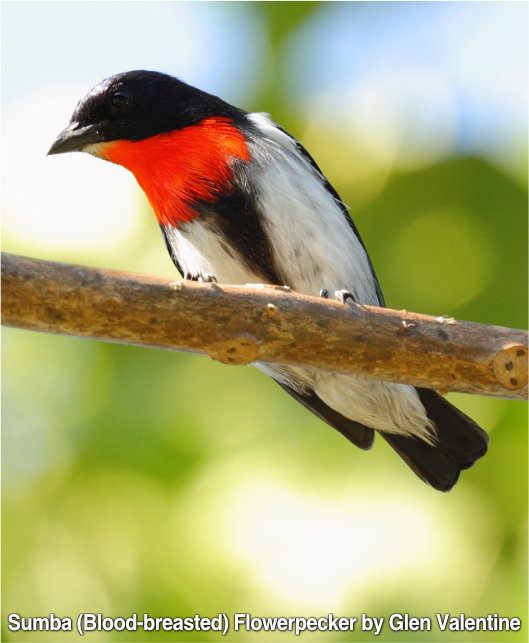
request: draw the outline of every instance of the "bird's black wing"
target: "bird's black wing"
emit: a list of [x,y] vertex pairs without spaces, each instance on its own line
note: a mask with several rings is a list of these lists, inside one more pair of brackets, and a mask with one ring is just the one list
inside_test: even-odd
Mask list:
[[359,448],[366,450],[370,448],[374,441],[374,431],[371,429],[355,421],[348,419],[327,405],[312,391],[304,393],[300,393],[289,386],[274,378],[277,383],[294,398],[313,413],[325,422],[338,431]]
[[168,239],[166,230],[163,224],[160,224],[160,228],[168,251],[171,258],[181,276],[184,277],[184,273],[178,258],[174,252],[170,243]]

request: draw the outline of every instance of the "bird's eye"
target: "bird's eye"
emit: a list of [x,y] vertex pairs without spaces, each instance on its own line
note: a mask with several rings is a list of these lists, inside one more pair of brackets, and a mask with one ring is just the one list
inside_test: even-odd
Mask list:
[[110,102],[112,107],[117,110],[122,110],[129,106],[132,101],[132,96],[129,90],[124,88],[120,88],[115,90],[110,97]]

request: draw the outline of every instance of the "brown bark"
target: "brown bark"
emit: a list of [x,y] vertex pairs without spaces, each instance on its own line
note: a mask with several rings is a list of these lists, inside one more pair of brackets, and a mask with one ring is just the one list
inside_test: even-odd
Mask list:
[[527,398],[527,373],[528,337],[525,331],[425,315],[304,296],[281,287],[248,285],[239,286],[173,281],[149,276],[70,265],[2,254],[2,278],[3,288],[2,321],[4,325],[115,342],[205,353],[226,364],[245,364],[257,361],[287,364],[332,370],[437,389],[520,399]]

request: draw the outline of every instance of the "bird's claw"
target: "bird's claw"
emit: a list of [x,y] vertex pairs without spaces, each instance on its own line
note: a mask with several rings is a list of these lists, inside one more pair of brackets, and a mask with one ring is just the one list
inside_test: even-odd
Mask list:
[[341,289],[343,290],[337,290],[334,294],[336,299],[340,300],[343,304],[347,304],[347,300],[351,300],[353,303],[357,303],[355,298],[353,294],[349,291],[345,289]]
[[185,272],[183,276],[185,280],[189,280],[198,282],[209,283],[217,282],[216,277],[211,273],[197,273]]

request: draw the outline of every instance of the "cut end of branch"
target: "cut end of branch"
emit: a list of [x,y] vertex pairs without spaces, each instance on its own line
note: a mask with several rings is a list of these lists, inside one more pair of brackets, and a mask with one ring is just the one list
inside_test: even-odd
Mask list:
[[494,372],[499,382],[508,390],[518,390],[524,388],[528,383],[528,348],[522,345],[512,345],[498,352],[494,358],[493,363]]

